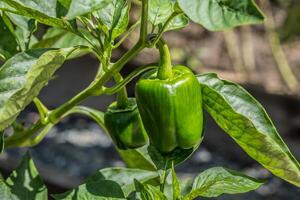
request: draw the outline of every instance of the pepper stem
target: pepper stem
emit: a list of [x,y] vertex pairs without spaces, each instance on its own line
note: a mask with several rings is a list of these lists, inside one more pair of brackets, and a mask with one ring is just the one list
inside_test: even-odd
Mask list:
[[169,49],[167,45],[163,39],[160,39],[157,43],[156,45],[159,50],[160,54],[160,62],[159,66],[158,73],[157,77],[161,80],[164,80],[172,77],[173,76],[171,58]]
[[[127,107],[129,102],[127,92],[125,85],[117,94],[117,108],[123,108],[123,109]],[[114,75],[115,82],[118,83],[122,81],[123,79],[123,78],[120,73],[118,73]]]

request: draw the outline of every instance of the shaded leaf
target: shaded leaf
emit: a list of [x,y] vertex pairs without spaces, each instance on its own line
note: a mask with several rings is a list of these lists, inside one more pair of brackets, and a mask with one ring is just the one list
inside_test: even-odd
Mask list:
[[132,192],[133,192],[135,187],[134,184],[134,179],[137,179],[138,181],[143,183],[159,177],[158,173],[153,171],[148,171],[139,169],[119,168],[106,168],[108,169],[104,169],[100,170],[90,177],[87,181],[87,182],[91,181],[106,180],[110,180],[115,182],[119,184],[124,192],[125,196],[127,196]]
[[16,199],[25,200],[44,200],[48,199],[48,194],[47,189],[42,180],[35,166],[33,161],[30,156],[28,152],[23,158],[20,164],[16,170],[12,172],[12,173],[6,181],[6,183],[13,197],[14,196],[18,198]]
[[253,24],[262,23],[264,19],[263,15],[253,0],[199,0],[178,0],[179,6],[190,19],[197,23],[201,24],[207,29],[213,31],[217,31],[226,29],[246,24]]
[[53,196],[55,200],[109,200],[116,200],[121,199],[125,200],[125,197],[123,193],[121,188],[116,182],[108,180],[100,180],[96,181],[90,181],[77,187],[77,188],[62,194],[51,195]]
[[4,18],[1,15],[0,20],[0,52],[6,61],[8,59],[18,52],[17,47],[18,47],[18,43],[16,42],[13,30],[10,30],[10,29],[5,22]]
[[202,87],[203,103],[205,108],[214,119],[218,125],[234,139],[243,149],[250,156],[261,164],[275,175],[295,185],[300,186],[300,165],[291,152],[278,133],[275,127],[262,105],[258,102],[245,90],[237,84],[227,81],[219,79],[216,74],[205,74],[197,76]]
[[148,146],[145,146],[140,148],[134,149],[123,150],[117,149],[117,150],[119,154],[123,160],[127,165],[130,168],[137,168],[147,170],[155,171],[156,169],[156,167],[152,161],[150,156],[149,155],[147,150]]

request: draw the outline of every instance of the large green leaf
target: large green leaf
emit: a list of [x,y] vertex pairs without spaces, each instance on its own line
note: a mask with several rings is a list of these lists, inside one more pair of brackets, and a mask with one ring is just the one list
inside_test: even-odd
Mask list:
[[48,1],[40,0],[3,0],[6,4],[14,8],[17,13],[24,16],[35,19],[41,23],[52,26],[66,28],[66,24],[63,19],[67,20],[71,20],[78,16],[90,13],[101,8],[105,7],[107,4],[112,2],[112,0],[92,0],[88,1],[84,0],[46,0]]
[[214,119],[218,125],[234,139],[243,149],[249,155],[277,176],[295,185],[300,186],[300,167],[298,162],[292,154],[278,133],[271,120],[262,106],[250,94],[237,84],[227,81],[219,79],[216,74],[205,74],[203,75],[198,75],[198,80],[202,87],[203,103],[205,108]]
[[[150,1],[149,2],[149,21],[155,26],[162,26],[175,11],[176,13],[176,7],[175,5],[176,1],[172,0],[152,0]],[[182,28],[188,25],[189,21],[187,17],[183,14],[180,14],[170,21],[169,25],[167,27],[166,31],[169,30],[175,29]]]
[[16,55],[7,61],[0,69],[0,131],[9,126],[15,119],[18,115],[39,93],[42,88],[52,79],[55,72],[64,62],[70,53],[76,49],[74,48],[68,48],[64,49],[35,49],[23,52]]
[[[11,193],[11,199],[26,200],[44,200],[48,199],[48,194],[47,189],[42,180],[29,154],[27,153],[23,158],[23,159],[17,169],[14,171],[12,173],[6,181],[6,186],[9,188],[6,188],[6,195],[10,193]],[[0,193],[0,198],[3,194]],[[5,199],[6,200],[6,198],[2,198],[0,199]]]
[[98,19],[102,22],[103,26],[102,27],[106,34],[112,38],[110,39],[114,39],[121,35],[126,29],[128,25],[129,19],[129,9],[130,7],[126,1],[122,0],[112,0],[114,1],[102,9],[100,9],[96,12],[94,13]]
[[263,182],[244,175],[238,172],[220,167],[217,167],[206,170],[195,178],[193,186],[191,193],[186,196],[183,200],[190,200],[194,199],[199,196],[206,197],[217,197],[223,194],[232,194],[245,193],[256,189],[261,186]]
[[214,31],[222,30],[245,24],[253,24],[262,23],[264,19],[263,15],[253,0],[178,0],[179,6],[189,18],[195,22],[200,24],[209,30]]
[[104,169],[100,170],[89,178],[87,182],[91,181],[108,180],[114,181],[120,185],[125,195],[126,196],[127,196],[132,192],[133,192],[135,187],[134,184],[134,179],[135,179],[143,183],[159,177],[159,174],[155,171],[150,171],[138,169],[122,168],[106,168],[108,169]]

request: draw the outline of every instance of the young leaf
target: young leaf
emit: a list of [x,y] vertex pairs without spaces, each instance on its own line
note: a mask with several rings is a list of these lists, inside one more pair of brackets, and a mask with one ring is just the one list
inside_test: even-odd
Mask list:
[[[176,1],[172,0],[152,0],[150,1],[149,2],[149,21],[155,26],[163,26],[171,15],[176,12],[176,8],[175,5]],[[189,21],[187,17],[183,14],[180,14],[171,20],[165,31],[170,30],[182,28],[188,25]]]
[[226,132],[242,147],[245,152],[269,170],[275,175],[295,185],[300,186],[300,165],[281,138],[262,105],[255,100],[250,94],[237,84],[227,81],[219,79],[216,74],[206,74],[202,75],[198,75],[198,80],[202,87],[203,103],[205,108],[214,119],[219,126]]
[[126,29],[128,25],[129,19],[129,9],[130,7],[126,1],[122,0],[113,0],[110,4],[94,13],[97,18],[101,21],[103,25],[102,27],[106,34],[106,35],[110,36],[112,40],[116,38],[122,34]]
[[6,181],[6,185],[8,186],[11,193],[16,197],[18,197],[14,199],[23,200],[21,199],[32,200],[44,200],[48,199],[48,194],[47,189],[42,180],[35,166],[33,161],[30,156],[28,152],[23,158],[20,164],[16,170],[12,172],[12,173]]
[[23,52],[16,55],[10,59],[1,67],[0,72],[0,131],[3,130],[11,124],[22,110],[37,96],[42,88],[51,80],[54,73],[64,62],[70,53],[77,48],[68,48],[66,49],[36,49]]
[[175,199],[173,200],[180,199],[181,195],[181,192],[180,183],[175,171],[174,167],[174,163],[172,163],[172,183],[173,195],[173,199]]
[[235,194],[248,192],[256,189],[261,186],[264,182],[259,181],[235,171],[227,169],[220,167],[216,167],[207,170],[202,173],[196,177],[194,181],[193,186],[191,193],[184,197],[184,200],[189,200],[194,199],[199,196],[206,197],[217,197],[223,194]]
[[253,0],[199,0],[178,0],[179,6],[190,19],[197,23],[201,24],[207,29],[213,31],[217,31],[226,29],[241,25],[248,24],[253,24],[262,23],[264,19],[263,15]]
[[146,200],[167,200],[167,197],[157,188],[151,185],[147,184],[143,184],[141,183],[137,180],[135,180],[135,185],[136,191],[140,192],[141,196],[141,199]]
[[69,191],[65,193],[61,194],[52,195],[55,200],[105,200],[109,199],[116,200],[121,200],[121,199],[125,200],[125,197],[123,192],[121,188],[116,182],[108,180],[100,180],[96,181],[90,181],[77,187],[78,188]]
[[120,185],[125,195],[126,196],[127,196],[132,192],[134,191],[134,179],[138,180],[138,181],[143,183],[159,177],[158,173],[154,171],[150,171],[138,169],[120,168],[106,168],[108,169],[104,169],[100,170],[90,177],[89,177],[87,181],[109,180],[114,181]]

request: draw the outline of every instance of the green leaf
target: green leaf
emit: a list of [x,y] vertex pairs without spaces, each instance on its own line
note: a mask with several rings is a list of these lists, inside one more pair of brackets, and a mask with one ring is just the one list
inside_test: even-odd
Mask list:
[[135,187],[137,191],[141,194],[141,199],[146,200],[167,200],[167,198],[159,189],[159,188],[153,186],[148,184],[143,184],[138,181],[138,180],[135,180]]
[[81,46],[79,45],[86,46],[90,46],[90,44],[84,39],[76,35],[75,34],[60,28],[49,28],[45,34],[44,34],[42,39],[39,42],[32,46],[32,48],[66,48],[76,46]]
[[62,194],[51,195],[53,196],[55,200],[109,200],[125,200],[125,197],[121,188],[116,182],[108,180],[100,180],[96,181],[90,181],[77,187],[77,188]]
[[51,26],[58,27],[66,28],[67,27],[65,22],[61,19],[60,18],[56,18],[56,0],[44,1],[40,0],[36,3],[35,1],[31,0],[27,0],[23,1],[19,0],[2,0],[7,4],[15,9],[17,14],[25,16],[31,18],[35,19],[41,23]]
[[75,0],[71,0],[72,2],[70,5],[68,12],[66,16],[66,17],[68,20],[73,19],[77,16],[80,16],[86,14],[91,13],[95,11],[103,8],[108,5],[112,4],[113,0]]
[[196,147],[189,149],[183,149],[177,148],[171,152],[167,154],[163,154],[158,151],[155,147],[150,145],[148,148],[148,153],[151,158],[157,169],[161,169],[165,170],[166,169],[170,169],[172,165],[172,162],[174,162],[174,165],[177,165],[183,162],[190,157],[193,153],[198,147],[197,145]]
[[126,29],[128,25],[129,19],[129,13],[130,5],[128,5],[127,1],[121,0],[113,0],[110,4],[94,13],[97,19],[101,21],[103,25],[102,27],[108,37],[109,35],[112,40],[113,40],[122,34]]
[[180,14],[172,20],[170,22],[167,27],[165,31],[179,29],[186,27],[189,23],[189,18],[184,14]]
[[[16,170],[12,172],[12,173],[6,181],[6,184],[10,191],[13,197],[15,197],[11,199],[17,199],[24,200],[22,199],[31,200],[44,200],[48,199],[48,194],[47,189],[42,180],[35,166],[33,161],[30,156],[28,152],[23,158],[20,164]],[[1,197],[1,192],[0,195]]]
[[7,200],[20,200],[16,195],[12,194],[10,189],[2,179],[0,181],[0,199]]
[[292,154],[286,144],[284,143],[262,105],[258,102],[245,90],[237,84],[227,81],[219,79],[216,74],[205,74],[197,76],[202,87],[203,103],[205,108],[214,119],[218,125],[234,139],[243,149],[250,156],[261,164],[275,175],[295,185],[300,186],[300,167],[298,162]]
[[197,23],[201,24],[207,29],[213,31],[217,31],[231,28],[237,26],[248,24],[253,24],[262,23],[264,19],[263,15],[253,0],[199,0],[178,0],[179,6],[190,19]]
[[16,25],[15,31],[15,35],[16,39],[18,42],[21,49],[22,50],[24,51],[36,42],[37,42],[37,38],[32,34],[36,31],[37,27],[37,23],[36,20],[27,18],[22,16],[10,13],[7,13],[8,16],[13,23],[14,24]]
[[180,183],[175,171],[173,162],[172,165],[172,184],[173,194],[173,198],[174,200],[179,199],[180,199],[181,195],[181,192]]
[[31,18],[35,19],[41,23],[51,26],[56,27],[67,28],[68,26],[65,20],[72,20],[81,15],[87,14],[102,8],[106,6],[107,4],[112,2],[112,0],[92,0],[88,1],[84,0],[46,0],[48,1],[40,0],[2,0],[7,4],[13,8],[14,8],[17,14],[25,16]]
[[7,25],[3,17],[1,15],[0,20],[0,52],[6,60],[13,56],[14,55],[19,51],[17,49],[18,45],[18,44],[15,39],[14,34]]
[[23,52],[16,55],[7,61],[0,69],[0,94],[1,92],[0,101],[0,131],[6,128],[15,120],[18,115],[39,93],[42,88],[52,79],[55,72],[64,62],[70,53],[76,49],[74,48],[68,48],[66,49],[36,49]]
[[232,194],[245,193],[256,189],[261,186],[263,182],[244,175],[238,172],[220,167],[217,167],[206,170],[195,178],[193,186],[191,193],[186,196],[184,200],[194,199],[199,196],[206,197],[217,197],[223,194]]
[[96,181],[104,179],[105,180],[110,180],[115,182],[119,184],[124,192],[125,196],[127,196],[132,192],[133,192],[135,187],[134,184],[134,179],[137,179],[138,181],[143,183],[159,177],[158,173],[154,171],[150,171],[138,169],[120,168],[106,168],[108,169],[104,169],[100,170],[90,177],[87,181]]
[[133,168],[137,168],[141,169],[154,171],[156,170],[156,166],[155,165],[152,161],[150,156],[149,155],[147,150],[148,146],[140,147],[142,148],[123,150],[117,149],[118,152],[121,157],[128,167]]
[[[171,15],[176,12],[176,1],[172,0],[152,0],[150,1],[149,2],[149,21],[155,26],[163,26]],[[172,20],[171,20],[165,31],[170,30],[182,28],[188,25],[189,21],[187,17],[183,14],[181,14],[177,16]]]

